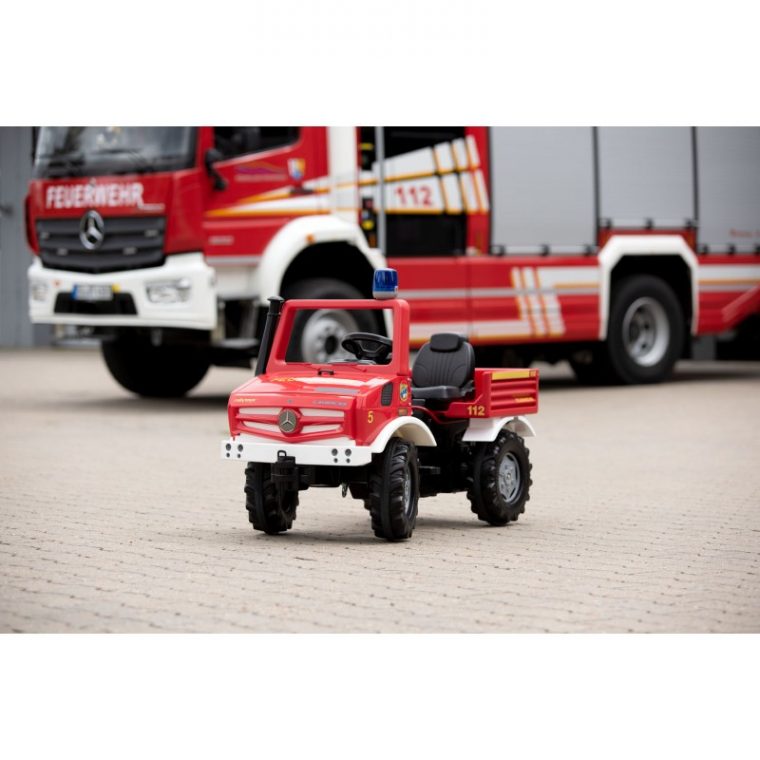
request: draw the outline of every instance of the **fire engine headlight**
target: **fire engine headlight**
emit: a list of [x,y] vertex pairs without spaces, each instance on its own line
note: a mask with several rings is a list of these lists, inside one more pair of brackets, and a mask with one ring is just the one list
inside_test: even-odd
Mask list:
[[37,301],[43,301],[46,299],[48,291],[48,285],[46,282],[37,280],[30,280],[30,295],[32,300]]
[[153,303],[167,304],[185,302],[189,299],[191,290],[191,282],[186,277],[178,280],[164,281],[151,283],[146,286],[147,295],[149,300]]

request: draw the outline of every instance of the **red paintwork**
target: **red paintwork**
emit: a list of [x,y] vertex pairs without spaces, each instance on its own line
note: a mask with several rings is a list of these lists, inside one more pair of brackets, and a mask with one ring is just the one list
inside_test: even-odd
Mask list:
[[597,239],[599,250],[609,241],[612,236],[629,235],[637,235],[635,236],[650,235],[654,236],[661,235],[680,235],[693,250],[696,250],[696,228],[691,227],[689,228],[669,228],[648,229],[604,228],[599,230]]
[[[202,200],[201,187],[208,182],[205,172],[196,168],[183,171],[128,175],[66,178],[49,180],[31,180],[29,194],[29,215],[32,220],[56,218],[80,218],[87,209],[94,208],[104,217],[145,216],[165,216],[167,220],[164,246],[167,254],[189,252],[202,250]],[[57,206],[55,202],[56,191],[77,192],[76,188],[90,186],[94,188],[115,186],[119,190],[123,188],[129,193],[129,197],[141,197],[142,204],[111,205],[77,203],[69,208]],[[135,185],[141,186],[141,193],[130,192]],[[38,252],[36,236],[33,251]]]
[[[293,300],[285,303],[265,373],[252,379],[233,391],[227,404],[230,435],[250,434],[290,443],[309,443],[341,436],[352,438],[359,445],[370,445],[386,424],[397,417],[412,414],[411,372],[409,365],[409,305],[402,298],[391,301],[349,300]],[[386,365],[362,365],[357,363],[321,364],[284,361],[297,310],[339,307],[349,309],[393,309],[393,351],[391,362]],[[475,369],[474,392],[464,400],[452,402],[447,410],[436,414],[452,419],[484,418],[534,413],[538,411],[538,370]],[[276,426],[280,409],[291,409],[296,413],[297,425],[293,433],[285,434]],[[390,405],[382,405],[381,391],[390,382],[394,387]],[[335,410],[331,416],[308,416],[308,410]],[[309,429],[316,425],[337,425],[336,429],[314,432]],[[271,429],[252,429],[245,422],[269,425]],[[512,374],[516,377],[499,379],[497,375]],[[402,386],[407,387],[402,400]]]
[[[293,300],[285,303],[265,373],[247,382],[232,393],[227,409],[231,436],[246,433],[282,441],[305,443],[347,435],[359,445],[368,445],[374,440],[386,423],[400,415],[411,415],[411,373],[409,359],[409,306],[405,301],[398,299],[391,301],[363,300]],[[352,309],[392,309],[394,352],[388,365],[363,365],[351,362],[336,364],[314,364],[303,362],[286,362],[285,357],[296,313],[300,309],[337,308]],[[277,426],[276,414],[243,414],[238,410],[251,407],[274,408],[289,408],[296,411],[298,424],[293,434],[286,434],[277,429],[266,431],[247,427],[244,423],[251,420]],[[344,414],[327,417],[308,417],[300,412],[305,409],[333,409]],[[394,386],[391,405],[385,407],[381,402],[382,389],[390,381]],[[311,425],[340,424],[340,429],[314,433],[308,430]],[[407,385],[406,398],[402,401],[400,396],[401,384]],[[320,371],[334,373],[320,375]]]
[[[274,236],[285,224],[303,215],[299,213],[258,216],[248,215],[242,206],[247,199],[274,191],[284,190],[286,195],[298,195],[304,182],[328,175],[327,154],[327,131],[325,127],[301,127],[298,140],[290,145],[251,155],[242,156],[218,163],[215,167],[228,183],[226,190],[216,191],[208,181],[203,187],[203,215],[204,249],[210,261],[217,256],[243,256],[260,255]],[[292,179],[288,163],[292,159],[302,159],[304,163],[303,178]],[[213,128],[203,128],[201,132],[207,132],[206,141],[210,143]]]
[[[470,398],[452,402],[443,414],[448,418],[497,417],[532,414],[538,412],[538,393],[539,373],[537,369],[519,370],[487,369],[476,369],[474,377],[474,394]],[[512,378],[500,378],[499,375],[514,374]]]
[[[472,213],[467,215],[467,247],[471,254],[482,255],[489,253],[490,243],[490,213]],[[477,145],[481,169],[489,196],[491,197],[489,140],[487,127],[465,127],[465,136],[472,135]]]

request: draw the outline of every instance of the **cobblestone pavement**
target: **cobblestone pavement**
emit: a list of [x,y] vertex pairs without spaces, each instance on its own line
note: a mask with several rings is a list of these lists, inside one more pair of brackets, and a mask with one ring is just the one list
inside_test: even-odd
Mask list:
[[226,434],[226,395],[250,373],[215,369],[189,398],[177,402],[134,399],[112,382],[95,350],[0,351],[0,631],[104,631],[437,632],[480,631],[760,631],[760,364],[681,364],[674,382],[652,387],[589,389],[576,386],[565,367],[543,369],[541,412],[535,419],[538,437],[529,441],[534,467],[534,486],[525,516],[508,528],[492,528],[476,521],[463,494],[423,499],[413,540],[393,545],[373,538],[362,504],[320,488],[304,493],[293,532],[275,538],[252,532],[242,505],[243,465],[218,460],[218,442]]

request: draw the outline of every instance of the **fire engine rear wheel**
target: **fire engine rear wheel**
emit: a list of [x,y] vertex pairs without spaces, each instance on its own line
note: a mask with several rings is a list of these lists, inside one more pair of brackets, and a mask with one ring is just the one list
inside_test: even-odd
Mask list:
[[296,517],[296,511],[299,501],[297,492],[286,492],[284,502],[281,507],[276,487],[271,478],[271,469],[269,465],[258,463],[248,463],[245,473],[246,477],[245,491],[246,495],[246,506],[253,529],[272,535],[284,532],[290,529]]
[[685,335],[684,318],[678,298],[668,284],[658,277],[646,275],[635,275],[622,280],[613,288],[608,329],[607,353],[612,377],[615,381],[628,384],[660,382],[668,377],[681,354]]
[[416,448],[414,444],[398,438],[391,438],[384,453],[374,458],[369,483],[369,493],[364,505],[370,510],[372,528],[377,537],[393,541],[410,538],[416,523],[419,494],[419,475]]
[[208,355],[203,349],[190,346],[154,346],[146,339],[136,336],[121,336],[111,341],[104,341],[101,346],[102,354],[109,372],[122,387],[140,396],[166,398],[183,396],[198,384],[206,374],[210,365]]
[[524,511],[526,502],[530,499],[529,491],[532,481],[530,476],[532,467],[529,461],[529,450],[525,447],[523,439],[514,432],[502,430],[494,442],[481,444],[476,449],[467,497],[471,503],[471,508],[478,518],[495,526],[502,526],[512,521],[516,521]]
[[[299,315],[294,325],[290,344],[293,355],[289,354],[288,359],[292,361],[305,361],[313,363],[325,363],[333,361],[349,360],[354,358],[341,346],[343,338],[351,332],[378,333],[378,324],[371,313],[352,312],[336,309],[323,309]],[[287,289],[285,295],[286,299],[300,298],[317,299],[360,299],[364,297],[357,289],[347,283],[332,279],[320,278],[295,283]]]

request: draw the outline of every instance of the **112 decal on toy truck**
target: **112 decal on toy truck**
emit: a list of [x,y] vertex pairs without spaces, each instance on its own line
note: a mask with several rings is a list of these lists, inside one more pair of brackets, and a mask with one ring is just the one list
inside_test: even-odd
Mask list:
[[[474,514],[494,526],[517,520],[530,496],[531,466],[523,438],[534,434],[524,415],[538,412],[538,371],[533,369],[476,369],[473,348],[462,336],[452,333],[437,333],[420,350],[411,371],[409,345],[409,305],[396,297],[397,276],[394,270],[377,270],[373,290],[377,300],[271,300],[255,377],[231,393],[228,409],[230,438],[222,442],[221,454],[224,459],[246,462],[246,505],[253,528],[273,535],[290,529],[295,518],[299,491],[312,487],[340,487],[365,503],[376,536],[390,540],[409,539],[416,524],[418,497],[466,490]],[[302,362],[292,343],[298,324],[316,312],[337,308],[355,314],[361,323],[376,325],[376,332],[345,332],[340,339],[345,358],[325,363]],[[386,329],[392,340],[378,333]]]

